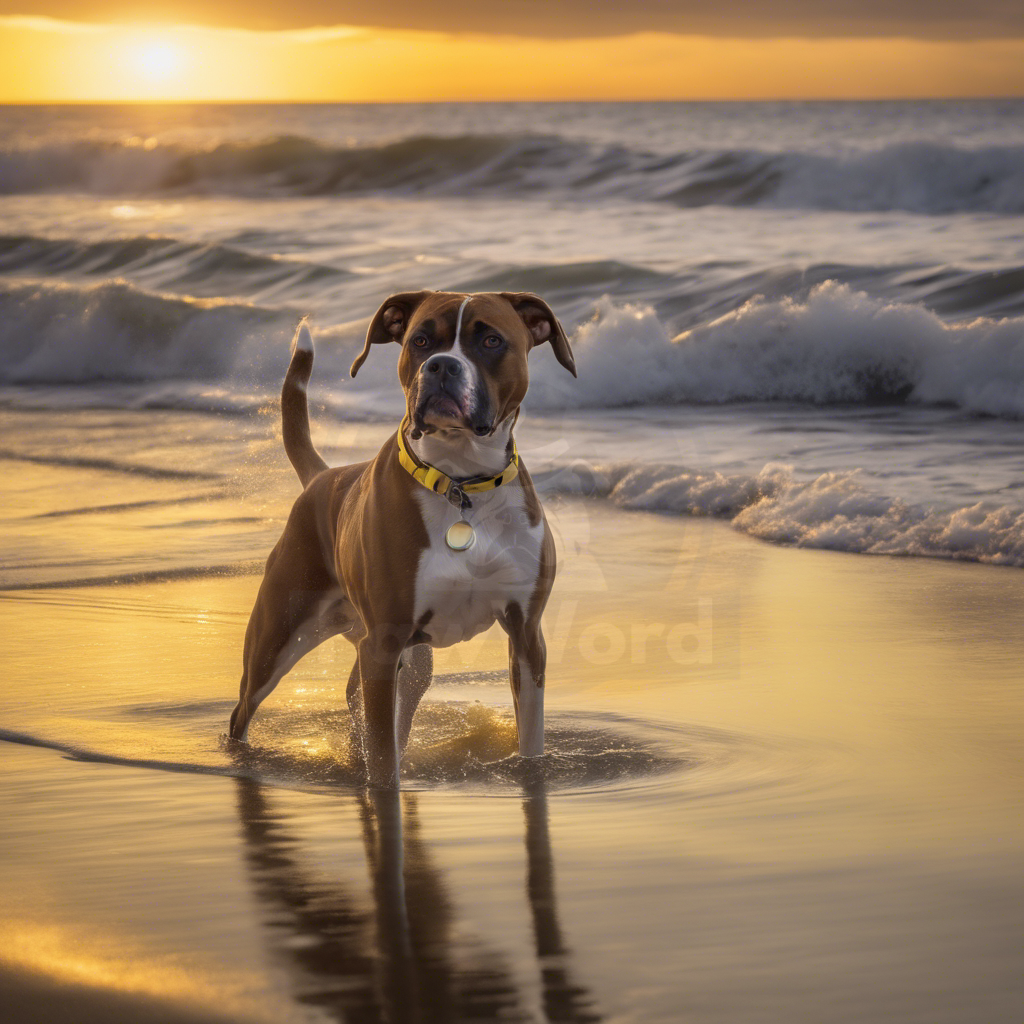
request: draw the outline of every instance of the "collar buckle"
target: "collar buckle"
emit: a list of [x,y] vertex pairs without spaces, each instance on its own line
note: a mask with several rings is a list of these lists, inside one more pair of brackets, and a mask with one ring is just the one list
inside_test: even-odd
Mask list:
[[472,503],[461,486],[457,483],[453,481],[445,496],[450,503],[460,512],[472,508]]

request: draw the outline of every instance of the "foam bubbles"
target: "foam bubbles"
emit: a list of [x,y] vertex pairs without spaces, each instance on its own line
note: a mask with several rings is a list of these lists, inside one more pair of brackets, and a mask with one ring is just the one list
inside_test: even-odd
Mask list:
[[757,475],[733,474],[662,465],[620,463],[591,469],[584,475],[563,467],[534,475],[545,492],[605,498],[622,508],[688,515],[713,515],[730,519],[734,528],[757,538],[780,544],[866,554],[911,555],[1024,567],[1024,509],[981,502],[955,509],[909,503],[880,493],[868,486],[861,471],[829,472],[810,480],[796,480],[791,467],[768,463]]
[[805,301],[751,299],[736,310],[671,339],[651,307],[619,306],[602,299],[594,319],[582,325],[572,339],[580,379],[572,387],[560,379],[546,354],[540,351],[527,403],[538,409],[748,401],[784,401],[823,404],[898,401],[956,405],[968,411],[1008,417],[1024,417],[1024,318],[949,323],[919,305],[880,300],[830,280],[814,288]]
[[[920,305],[880,300],[832,280],[816,286],[803,301],[754,297],[735,310],[672,338],[652,308],[599,300],[594,317],[580,325],[571,338],[579,374],[575,381],[556,363],[548,346],[540,346],[533,356],[527,408],[551,410],[639,405],[781,401],[823,404],[899,401],[956,406],[971,412],[1011,418],[1024,417],[1024,317],[948,323]],[[287,364],[287,344],[298,316],[294,310],[232,301],[167,296],[117,280],[91,286],[37,282],[9,282],[0,287],[0,381],[11,383],[80,383],[98,381],[208,381],[241,391],[278,388]],[[378,353],[357,380],[348,380],[348,366],[360,346],[365,324],[356,321],[319,329],[314,387],[343,389],[346,396],[332,405],[340,416],[398,398],[392,353]],[[194,389],[185,388],[184,406],[194,407]]]

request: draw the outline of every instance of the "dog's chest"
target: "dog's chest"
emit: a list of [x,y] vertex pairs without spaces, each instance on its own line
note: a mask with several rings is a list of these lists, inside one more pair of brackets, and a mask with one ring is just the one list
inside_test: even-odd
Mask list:
[[415,618],[434,647],[446,647],[468,639],[489,628],[511,602],[517,602],[525,612],[538,580],[544,535],[544,520],[531,527],[522,488],[516,486],[473,495],[473,506],[465,516],[474,529],[475,541],[466,551],[452,551],[444,540],[447,529],[460,518],[455,508],[444,499],[423,489],[416,493],[430,545],[422,551],[417,573],[415,596]]

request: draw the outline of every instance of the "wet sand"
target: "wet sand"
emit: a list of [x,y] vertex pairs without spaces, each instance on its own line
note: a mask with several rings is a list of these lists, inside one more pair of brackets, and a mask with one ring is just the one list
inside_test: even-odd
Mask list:
[[[249,491],[197,476],[184,480],[22,460],[5,461],[8,529],[38,551],[51,545],[66,577],[103,576],[105,586],[39,586],[42,558],[5,568],[0,814],[0,996],[10,1020],[68,1019],[292,1021],[486,1020],[658,1022],[823,1021],[1018,1022],[1024,998],[1021,733],[1024,588],[1015,569],[786,550],[750,540],[718,522],[622,512],[594,501],[548,501],[564,566],[549,613],[548,753],[539,765],[515,759],[503,639],[497,632],[437,657],[438,680],[417,718],[401,799],[370,798],[348,746],[344,691],[352,654],[341,640],[304,659],[262,708],[245,755],[220,743],[236,691],[242,634],[259,578],[250,568],[287,505],[287,474],[269,473],[269,498],[255,512]],[[69,508],[166,500],[114,512],[51,516],[57,493]],[[198,475],[223,458],[197,443],[189,462]],[[179,571],[199,558],[234,575]]]

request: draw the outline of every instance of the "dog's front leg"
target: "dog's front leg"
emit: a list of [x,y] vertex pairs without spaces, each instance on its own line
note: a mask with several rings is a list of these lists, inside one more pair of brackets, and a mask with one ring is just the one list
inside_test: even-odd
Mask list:
[[404,645],[397,641],[392,633],[370,631],[358,644],[357,663],[359,671],[363,722],[362,737],[368,780],[371,787],[384,788],[397,788],[399,762],[396,723],[396,699],[399,658]]
[[539,617],[532,620],[525,619],[518,604],[511,604],[507,610],[503,623],[509,638],[509,656],[510,678],[516,719],[520,756],[539,757],[544,751],[544,694],[546,659],[546,647]]
[[404,756],[415,714],[421,700],[431,683],[433,664],[432,650],[428,645],[420,644],[406,649],[401,658],[398,676],[397,711],[397,724],[396,729],[399,760]]

